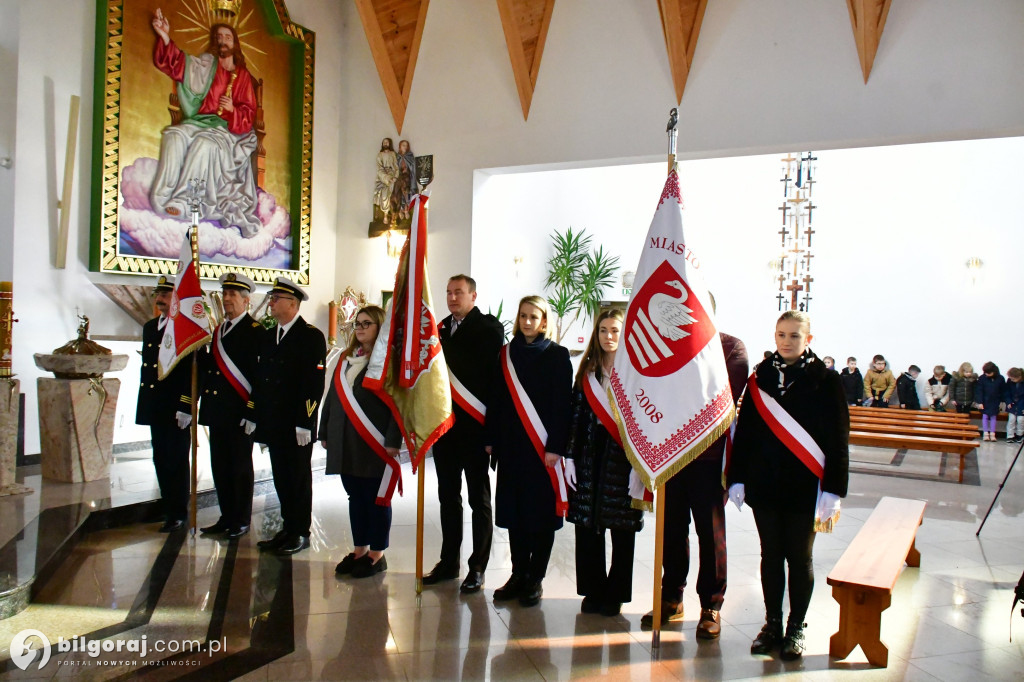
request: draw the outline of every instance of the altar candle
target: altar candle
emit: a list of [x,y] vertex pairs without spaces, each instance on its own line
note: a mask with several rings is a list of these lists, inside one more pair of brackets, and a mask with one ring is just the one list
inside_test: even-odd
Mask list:
[[328,324],[328,341],[331,346],[336,345],[337,337],[337,329],[338,325],[337,314],[337,305],[335,301],[331,301],[328,306],[329,323]]

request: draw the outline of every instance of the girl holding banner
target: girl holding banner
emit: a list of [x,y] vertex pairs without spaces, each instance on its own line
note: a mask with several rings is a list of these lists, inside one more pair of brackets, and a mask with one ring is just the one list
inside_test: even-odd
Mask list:
[[486,414],[485,431],[486,450],[497,464],[495,520],[497,526],[508,529],[513,572],[506,584],[494,592],[494,601],[518,599],[522,606],[535,606],[542,596],[542,584],[553,545],[555,531],[561,528],[568,506],[563,459],[569,433],[572,372],[568,350],[549,339],[548,303],[541,296],[527,296],[520,301],[512,341],[501,350],[499,365],[500,378],[496,378],[494,393]]
[[[815,530],[830,530],[839,513],[839,498],[847,494],[849,417],[845,395],[838,375],[829,371],[808,346],[812,338],[809,318],[804,312],[786,311],[777,321],[775,336],[777,351],[758,365],[750,378],[737,424],[728,473],[729,497],[741,509],[744,501],[752,507],[761,545],[761,578],[767,621],[751,647],[751,654],[769,654],[781,646],[781,659],[796,660],[804,651],[804,620],[814,584],[812,552]],[[782,611],[787,565],[790,609],[786,630],[782,631]]]
[[[620,338],[624,317],[622,309],[609,309],[601,312],[595,323],[591,339],[577,373],[572,400],[572,423],[565,467],[567,482],[575,493],[571,495],[568,518],[575,524],[577,592],[584,597],[580,612],[614,616],[620,613],[622,603],[631,601],[632,574],[636,533],[643,528],[642,510],[633,508],[629,485],[632,467],[624,452],[619,433],[609,408],[607,395],[609,380]],[[611,530],[612,548],[611,566],[606,569],[605,552],[605,530]]]
[[389,408],[376,394],[363,387],[368,361],[385,315],[384,309],[370,305],[359,310],[355,319],[353,339],[339,360],[321,411],[320,433],[326,438],[321,442],[327,453],[326,474],[339,474],[349,498],[349,512],[354,548],[335,568],[338,575],[350,574],[356,578],[368,577],[387,570],[387,562],[383,555],[388,546],[392,515],[390,502],[399,478],[398,453],[402,434]]

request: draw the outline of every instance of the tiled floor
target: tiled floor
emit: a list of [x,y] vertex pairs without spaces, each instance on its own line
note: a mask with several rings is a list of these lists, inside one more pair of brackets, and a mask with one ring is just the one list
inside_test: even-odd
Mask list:
[[[289,560],[259,555],[254,544],[280,525],[274,495],[258,498],[253,532],[235,545],[201,538],[161,536],[152,524],[93,533],[80,544],[27,610],[0,624],[0,646],[25,627],[39,629],[52,639],[87,634],[87,639],[218,640],[228,651],[176,658],[189,668],[148,668],[148,677],[265,680],[302,679],[614,679],[788,679],[927,680],[1024,680],[1024,616],[1009,612],[1013,589],[1024,568],[1024,456],[1012,473],[979,539],[974,535],[1016,451],[1016,446],[986,443],[968,462],[964,484],[958,484],[955,457],[943,465],[937,454],[854,450],[858,469],[875,473],[854,473],[836,533],[818,536],[814,550],[817,585],[808,616],[808,648],[803,660],[791,663],[749,654],[749,644],[764,619],[758,574],[759,548],[751,512],[728,507],[729,582],[720,640],[705,643],[693,637],[699,605],[691,588],[685,596],[686,621],[665,627],[658,656],[651,655],[651,633],[640,630],[640,616],[649,609],[653,580],[653,516],[637,540],[633,601],[615,618],[579,614],[571,527],[559,531],[540,607],[494,605],[490,597],[511,573],[506,534],[498,528],[482,594],[460,596],[456,580],[415,593],[415,484],[407,465],[403,470],[407,496],[396,499],[387,574],[365,580],[337,579],[332,568],[351,548],[344,493],[335,476],[315,484],[313,548]],[[843,662],[828,657],[828,638],[837,628],[838,610],[824,578],[880,497],[888,495],[928,500],[925,521],[918,534],[922,568],[903,571],[883,620],[882,635],[890,650],[888,669],[870,667],[859,648]],[[111,680],[139,669],[98,664],[126,656],[59,653],[41,670],[21,671],[8,664],[5,676],[15,679],[89,678]],[[427,462],[424,569],[432,567],[441,543],[432,462]],[[138,467],[132,487],[144,488],[145,467]],[[201,510],[200,524],[214,521],[217,510]],[[21,502],[24,511],[40,502]],[[151,653],[147,661],[169,658]]]

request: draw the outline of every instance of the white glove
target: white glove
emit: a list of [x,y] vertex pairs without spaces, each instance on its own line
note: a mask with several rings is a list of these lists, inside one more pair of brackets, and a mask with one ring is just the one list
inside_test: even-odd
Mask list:
[[188,428],[191,423],[192,415],[189,413],[178,411],[176,413],[176,417],[177,425],[179,429],[184,429]]
[[576,490],[577,486],[577,481],[574,460],[571,458],[566,458],[564,462],[565,472],[565,479],[567,484],[572,490]]
[[308,445],[311,441],[311,430],[300,427],[296,427],[295,431],[296,435],[297,444],[300,446],[304,446]]
[[742,507],[745,499],[745,487],[743,483],[734,483],[728,490],[729,499],[733,502],[738,510],[742,511]]
[[628,481],[629,494],[632,499],[636,500],[640,500],[644,499],[646,489],[639,474],[635,469],[631,469]]
[[834,516],[840,509],[840,498],[836,495],[828,492],[822,491],[817,507],[816,516],[817,519],[823,521]]
[[256,423],[246,419],[242,419],[239,426],[242,426],[246,435],[251,435],[254,431],[256,427]]

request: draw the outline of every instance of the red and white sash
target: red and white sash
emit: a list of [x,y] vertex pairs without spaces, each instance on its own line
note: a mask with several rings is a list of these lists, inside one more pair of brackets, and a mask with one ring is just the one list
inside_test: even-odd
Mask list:
[[776,437],[820,480],[824,478],[825,455],[813,438],[775,399],[761,389],[756,383],[756,372],[749,377],[747,393],[751,398],[759,414]]
[[349,366],[348,358],[342,357],[338,363],[338,368],[334,377],[334,386],[343,408],[350,422],[362,438],[386,465],[377,494],[376,503],[381,506],[389,506],[397,485],[401,495],[401,472],[398,460],[387,453],[384,443],[384,436],[370,420],[356,400],[345,374]]
[[448,366],[448,373],[450,381],[452,398],[475,420],[481,424],[484,423],[487,409],[485,404],[474,395],[469,390],[458,378]]
[[248,402],[251,394],[251,385],[224,349],[222,341],[222,326],[215,330],[212,350],[213,356],[221,372],[243,401]]
[[548,433],[530,398],[522,386],[510,357],[510,346],[506,345],[502,354],[502,365],[504,378],[521,422],[534,448],[548,472],[555,495],[556,515],[564,517],[568,510],[568,499],[564,471],[564,462],[560,461],[555,467],[547,467],[545,460],[546,444]]
[[[596,376],[596,372],[588,372],[583,383],[583,392],[590,407],[599,421],[604,427],[619,447],[623,447],[623,442],[608,403],[605,390],[601,385]],[[638,476],[630,476],[629,495],[641,509],[653,503],[653,493],[645,487]]]

